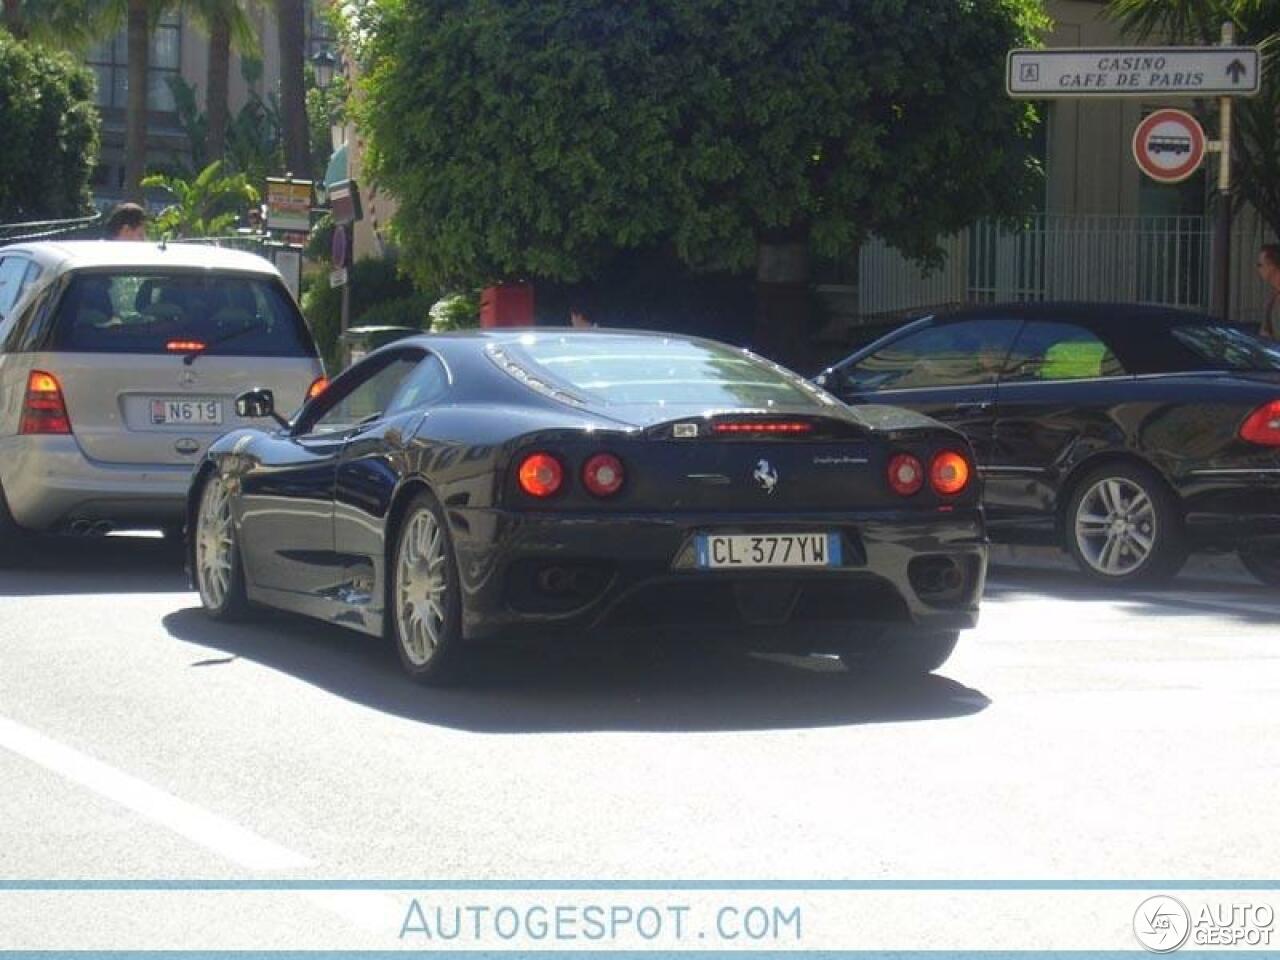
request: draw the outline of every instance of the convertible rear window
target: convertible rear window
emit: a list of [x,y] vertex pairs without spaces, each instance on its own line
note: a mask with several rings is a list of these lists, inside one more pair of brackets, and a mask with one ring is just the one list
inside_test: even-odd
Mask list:
[[1280,370],[1280,344],[1264,340],[1238,329],[1219,324],[1185,324],[1172,327],[1172,336],[1212,369],[1247,371],[1269,371]]
[[730,407],[766,408],[775,405],[822,405],[826,396],[799,378],[742,351],[711,342],[654,336],[644,337],[595,333],[564,336],[531,336],[502,349],[530,377],[555,388],[586,396],[605,405],[633,405],[694,404],[709,408]]
[[53,349],[70,352],[153,354],[180,352],[202,347],[211,355],[285,357],[316,356],[315,345],[298,311],[281,285],[271,278],[232,274],[192,273],[93,272],[75,275],[59,303],[53,338]]

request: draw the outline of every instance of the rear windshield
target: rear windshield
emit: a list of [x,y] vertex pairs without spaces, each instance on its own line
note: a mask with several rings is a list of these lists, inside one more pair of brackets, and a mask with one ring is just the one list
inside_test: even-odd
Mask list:
[[59,304],[53,347],[60,351],[149,354],[190,351],[202,346],[212,355],[284,357],[315,357],[315,346],[298,311],[280,284],[269,278],[232,274],[154,273],[82,273],[73,278]]
[[1172,328],[1172,336],[1190,351],[1210,369],[1241,371],[1280,371],[1280,343],[1264,340],[1239,329],[1217,324],[1184,324]]
[[599,332],[564,336],[530,336],[505,349],[530,375],[607,405],[630,405],[695,404],[710,408],[737,407],[765,408],[775,405],[818,405],[825,396],[799,378],[736,349],[715,343],[662,337],[613,336]]

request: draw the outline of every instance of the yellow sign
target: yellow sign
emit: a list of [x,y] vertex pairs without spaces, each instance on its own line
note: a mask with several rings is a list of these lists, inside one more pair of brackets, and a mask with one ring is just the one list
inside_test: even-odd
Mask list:
[[267,228],[271,230],[290,231],[308,231],[310,227],[310,220],[312,181],[307,181],[267,178]]

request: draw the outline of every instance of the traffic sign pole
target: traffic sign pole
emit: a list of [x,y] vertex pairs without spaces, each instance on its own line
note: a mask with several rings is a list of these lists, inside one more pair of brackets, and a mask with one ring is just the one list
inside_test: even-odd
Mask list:
[[[1231,167],[1232,119],[1232,97],[1223,95],[1220,99],[1219,164],[1217,208],[1215,212],[1213,313],[1224,321],[1229,321],[1230,315],[1232,201]],[[1234,41],[1234,26],[1230,21],[1222,25],[1221,46],[1231,46]]]

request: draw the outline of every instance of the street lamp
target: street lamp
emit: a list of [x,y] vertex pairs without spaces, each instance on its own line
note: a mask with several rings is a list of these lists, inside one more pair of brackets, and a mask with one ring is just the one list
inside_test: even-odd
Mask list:
[[338,63],[337,58],[329,48],[322,48],[311,57],[317,87],[322,91],[327,90],[331,83]]

